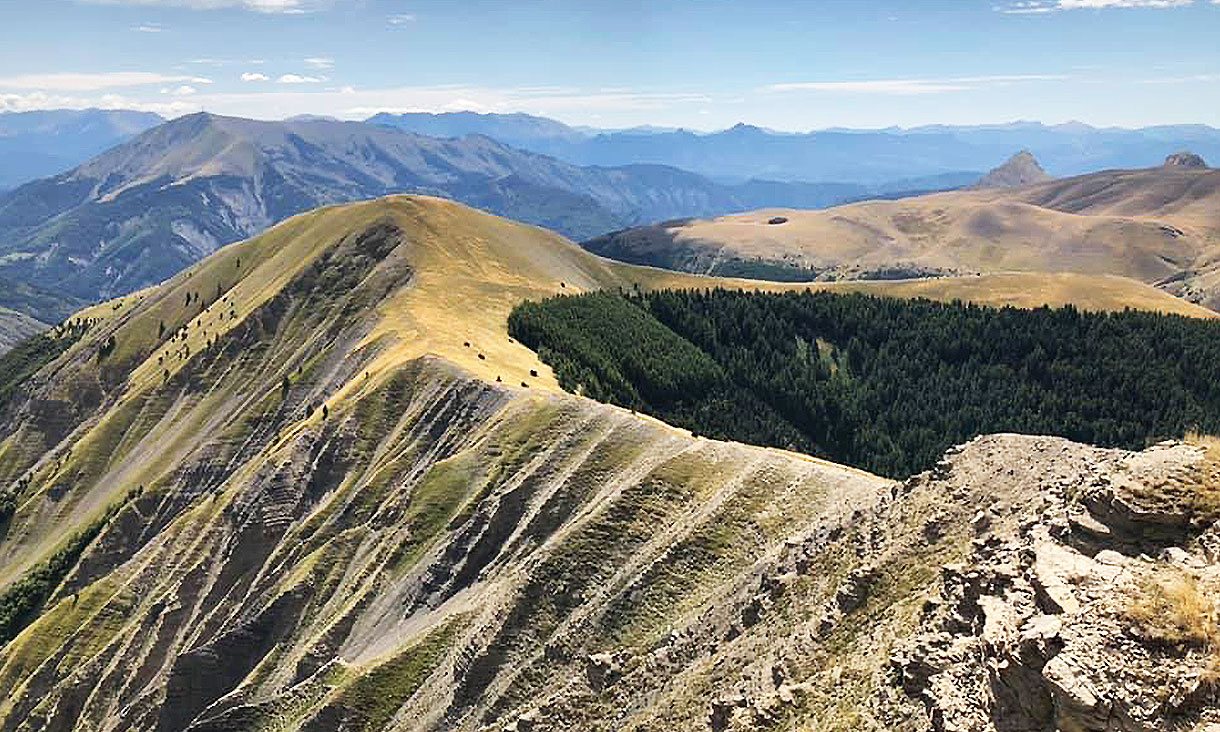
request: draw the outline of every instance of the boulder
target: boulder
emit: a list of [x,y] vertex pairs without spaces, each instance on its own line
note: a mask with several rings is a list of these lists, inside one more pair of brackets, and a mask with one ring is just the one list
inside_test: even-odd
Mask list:
[[1164,168],[1191,169],[1206,169],[1208,166],[1202,157],[1188,151],[1184,151],[1172,154],[1167,157],[1164,164]]

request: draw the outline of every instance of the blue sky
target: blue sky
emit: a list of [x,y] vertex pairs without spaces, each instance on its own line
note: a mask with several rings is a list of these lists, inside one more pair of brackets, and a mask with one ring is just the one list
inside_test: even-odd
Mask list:
[[1193,122],[1220,125],[1220,0],[893,0],[752,0],[462,0],[0,0],[0,110],[95,106],[147,109],[170,116],[200,110],[270,119],[308,113],[360,119],[377,111],[525,111],[583,125],[626,128],[640,123],[716,130],[741,121],[783,130],[1007,122],[1019,119],[1129,126]]

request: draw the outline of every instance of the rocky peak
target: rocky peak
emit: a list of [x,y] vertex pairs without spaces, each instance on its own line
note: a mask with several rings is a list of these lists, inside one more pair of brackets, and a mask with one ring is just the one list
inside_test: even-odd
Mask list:
[[1173,169],[1204,169],[1208,167],[1203,158],[1199,155],[1187,151],[1183,151],[1169,155],[1166,159],[1163,167]]
[[1002,165],[993,169],[972,187],[976,189],[1011,188],[1018,188],[1050,180],[1054,177],[1046,173],[1032,153],[1027,150],[1022,150],[1011,157]]

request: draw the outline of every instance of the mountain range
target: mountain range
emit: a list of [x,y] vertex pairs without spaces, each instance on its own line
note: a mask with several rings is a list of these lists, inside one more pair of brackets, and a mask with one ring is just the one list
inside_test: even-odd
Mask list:
[[[521,151],[479,134],[445,140],[375,125],[320,119],[265,122],[200,113],[179,118],[150,130],[65,173],[29,183],[0,197],[0,275],[76,298],[95,300],[128,292],[161,281],[222,246],[256,234],[272,224],[315,207],[402,192],[441,195],[580,238],[634,224],[683,216],[707,216],[766,205],[818,207],[859,197],[867,190],[858,186],[754,181],[729,186],[671,167],[642,164],[611,168],[575,166],[543,155]],[[52,311],[32,311],[27,313],[54,323]]]
[[157,114],[124,110],[54,110],[0,113],[0,191],[28,181],[61,172],[139,133],[163,123],[164,119]]
[[[315,117],[268,123],[199,113],[153,127],[65,173],[29,183],[0,197],[0,276],[23,285],[0,292],[0,305],[46,323],[57,322],[80,303],[115,296],[157,283],[217,249],[311,208],[401,192],[440,195],[589,241],[591,250],[630,261],[697,271],[775,279],[897,277],[1027,268],[1130,275],[1214,306],[1206,242],[1212,224],[1172,216],[1156,222],[1077,217],[1058,221],[1054,212],[1097,213],[1068,201],[1047,205],[1012,194],[957,193],[917,200],[972,211],[966,236],[987,245],[966,250],[953,243],[951,213],[898,214],[899,224],[872,221],[873,213],[921,210],[909,197],[923,190],[960,187],[980,180],[976,174],[943,172],[923,178],[892,179],[884,184],[791,182],[756,179],[731,184],[667,165],[582,166],[504,143],[535,147],[628,137],[662,147],[674,135],[710,150],[735,138],[741,157],[766,161],[754,142],[777,152],[799,143],[816,151],[818,135],[787,135],[744,126],[713,135],[649,130],[592,134],[528,115],[380,115],[363,124]],[[909,143],[932,144],[925,152],[950,169],[954,151],[991,152],[1019,137],[1051,148],[1069,138],[1098,142],[1132,139],[1134,132],[1019,124],[979,128],[926,128],[878,133],[835,131],[846,143],[830,147],[862,169],[889,158],[868,145],[881,139],[899,159]],[[1079,255],[1026,262],[1018,253],[1036,238],[1079,248],[1080,237],[1113,241],[1119,230],[1144,232],[1159,242],[1172,229],[1183,233],[1167,253],[1156,243],[1159,266],[1135,266],[1127,254],[1110,251],[1108,262],[1083,265]],[[779,209],[762,218],[788,217],[789,223],[760,230],[763,240],[792,241],[777,248],[715,245],[721,235],[691,221],[758,209]],[[1025,186],[1049,178],[1032,152],[1025,151],[975,185]],[[1211,128],[1149,128],[1137,136],[1150,145],[1185,137],[1206,141]],[[1142,184],[1163,192],[1166,209],[1175,197],[1206,195],[1198,189],[1183,190],[1147,176],[1122,188],[1136,198]],[[902,198],[836,209],[823,215],[787,211],[818,209],[856,200]],[[110,129],[125,131],[156,118],[116,115]],[[1015,219],[1001,211],[1015,195],[1025,207]],[[975,224],[980,217],[1009,221],[998,229]],[[755,235],[735,226],[737,244]],[[648,158],[648,153],[623,147],[625,156]],[[827,228],[809,228],[812,219],[836,223]],[[1005,258],[988,255],[1002,239]],[[1139,212],[1141,219],[1160,215],[1156,208]],[[831,245],[856,253],[831,256]],[[431,135],[403,131],[400,126],[419,127]],[[1182,241],[1192,242],[1190,255],[1182,252]],[[679,161],[698,166],[698,155]]]
[[[1056,176],[1074,175],[1106,168],[1148,167],[1177,149],[1191,149],[1208,158],[1220,159],[1220,131],[1203,125],[1171,125],[1136,129],[1098,128],[1079,123],[1048,125],[1032,122],[971,126],[936,125],[912,128],[859,129],[835,128],[805,133],[782,132],[743,124],[711,133],[647,126],[615,131],[570,126],[556,120],[520,113],[508,114],[453,113],[379,113],[365,122],[436,137],[486,136],[512,147],[553,156],[578,165],[618,166],[651,162],[692,171],[726,182],[742,182],[753,178],[862,186],[857,195],[886,196],[901,192],[936,190],[966,186],[1016,150],[1029,149]],[[67,170],[115,144],[165,121],[155,114],[120,110],[52,110],[22,113],[0,113],[0,189]],[[286,121],[296,122],[320,118],[303,116]]]
[[745,124],[712,133],[675,130],[582,131],[545,118],[511,115],[459,113],[433,114],[377,114],[368,122],[438,135],[488,134],[520,148],[548,154],[581,165],[619,165],[629,162],[666,164],[726,181],[754,178],[808,181],[832,181],[893,188],[892,181],[942,176],[940,184],[926,182],[905,187],[909,190],[945,189],[967,185],[1018,150],[1028,149],[1055,176],[1069,176],[1111,168],[1133,169],[1156,165],[1169,154],[1187,148],[1209,159],[1220,159],[1220,130],[1203,125],[1158,126],[1136,129],[1098,128],[1080,123],[1050,125],[1034,122],[971,126],[944,125],[873,130],[831,129],[802,133],[780,132]]

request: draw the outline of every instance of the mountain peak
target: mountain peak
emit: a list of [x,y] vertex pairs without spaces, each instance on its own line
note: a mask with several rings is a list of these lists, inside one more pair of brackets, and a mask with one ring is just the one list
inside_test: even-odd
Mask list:
[[1166,159],[1163,167],[1168,168],[1193,169],[1205,169],[1208,167],[1205,161],[1200,155],[1186,151],[1183,151],[1169,155]]
[[726,133],[737,134],[764,134],[766,131],[759,127],[742,122],[740,122],[725,131]]
[[1009,158],[1003,165],[993,169],[972,187],[978,189],[1011,188],[1018,188],[1053,179],[1041,166],[1033,154],[1028,150],[1022,150]]

